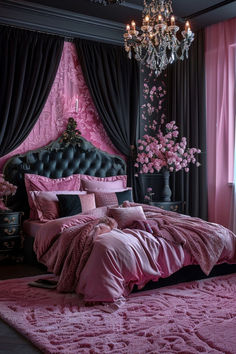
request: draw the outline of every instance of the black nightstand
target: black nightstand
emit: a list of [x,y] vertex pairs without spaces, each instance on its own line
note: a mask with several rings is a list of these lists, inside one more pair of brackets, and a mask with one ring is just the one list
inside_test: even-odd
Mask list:
[[151,205],[156,206],[162,209],[175,212],[183,213],[183,204],[185,204],[181,201],[171,202],[173,201],[167,202],[162,202],[154,201],[149,203]]
[[21,245],[21,216],[24,214],[21,212],[11,211],[6,210],[2,211],[0,209],[0,259],[8,258],[10,256],[18,256],[20,251]]

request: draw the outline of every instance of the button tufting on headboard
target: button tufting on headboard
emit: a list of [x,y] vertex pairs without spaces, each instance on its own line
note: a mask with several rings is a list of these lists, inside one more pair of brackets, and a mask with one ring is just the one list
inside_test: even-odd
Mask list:
[[[68,126],[65,132],[57,140],[42,148],[19,155],[16,155],[9,159],[5,165],[3,172],[7,180],[18,186],[17,192],[12,201],[15,209],[23,208],[28,209],[27,197],[24,184],[24,173],[30,173],[37,174],[51,178],[55,178],[66,177],[73,174],[87,174],[93,176],[102,177],[120,175],[126,175],[126,165],[124,160],[118,156],[109,154],[98,149],[82,137],[76,129],[76,122],[70,117]],[[21,205],[24,200],[24,206]]]

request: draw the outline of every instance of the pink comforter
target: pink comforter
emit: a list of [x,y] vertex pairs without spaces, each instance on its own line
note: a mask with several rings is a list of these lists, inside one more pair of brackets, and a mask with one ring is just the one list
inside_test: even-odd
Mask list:
[[[184,266],[198,263],[207,275],[215,264],[224,262],[236,263],[236,237],[233,233],[221,226],[198,219],[171,212],[164,211],[156,207],[142,205],[147,218],[145,222],[141,223],[137,220],[133,225],[123,230],[118,229],[111,219],[106,217],[107,209],[103,208],[99,218],[94,215],[81,215],[51,221],[44,225],[36,236],[34,247],[38,260],[47,266],[48,270],[59,276],[58,291],[74,291],[84,296],[85,301],[102,301],[111,302],[129,294],[136,283],[140,288],[151,280],[156,281],[161,277],[167,277]],[[125,207],[138,205],[134,203],[124,203]]]

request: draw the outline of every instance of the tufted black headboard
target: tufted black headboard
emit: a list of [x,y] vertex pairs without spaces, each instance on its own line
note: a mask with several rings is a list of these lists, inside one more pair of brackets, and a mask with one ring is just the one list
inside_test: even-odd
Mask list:
[[103,177],[119,175],[126,175],[126,165],[124,160],[118,156],[109,154],[98,149],[80,135],[80,131],[76,130],[76,123],[73,118],[69,118],[68,126],[64,133],[57,140],[52,142],[48,145],[39,149],[30,151],[24,154],[16,155],[9,159],[5,165],[3,172],[7,180],[18,186],[16,195],[10,201],[9,207],[15,210],[19,210],[24,211],[27,217],[29,209],[27,196],[24,181],[24,174],[27,173],[37,174],[51,178],[67,177],[73,174],[87,174],[92,176]]

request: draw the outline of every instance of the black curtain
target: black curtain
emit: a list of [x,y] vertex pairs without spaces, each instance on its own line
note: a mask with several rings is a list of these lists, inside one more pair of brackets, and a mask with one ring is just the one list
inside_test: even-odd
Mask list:
[[207,177],[206,154],[206,116],[205,93],[205,75],[204,52],[204,30],[201,30],[195,34],[195,39],[191,46],[188,59],[180,61],[168,66],[167,74],[168,82],[168,121],[175,120],[180,129],[180,136],[186,136],[189,143],[189,147],[195,147],[200,148],[202,152],[199,158],[201,165],[198,169],[195,165],[191,165],[189,174],[182,171],[177,172],[173,177],[172,186],[173,197],[178,200],[186,201],[185,208],[186,213],[192,216],[197,216],[207,220]]
[[0,26],[0,157],[10,152],[19,146],[23,142],[30,132],[35,124],[43,108],[46,101],[55,77],[62,53],[64,40],[57,36],[38,33],[4,26]]
[[139,93],[140,89],[139,84],[139,75],[140,71],[136,59],[128,59],[127,54],[122,47],[108,44],[94,42],[80,39],[76,39],[75,42],[79,59],[86,82],[101,120],[107,133],[115,147],[127,157],[127,166],[128,184],[133,187],[135,201],[138,200],[138,196],[140,188],[137,186],[138,180],[134,176],[134,162],[136,151],[137,124],[139,117]]

